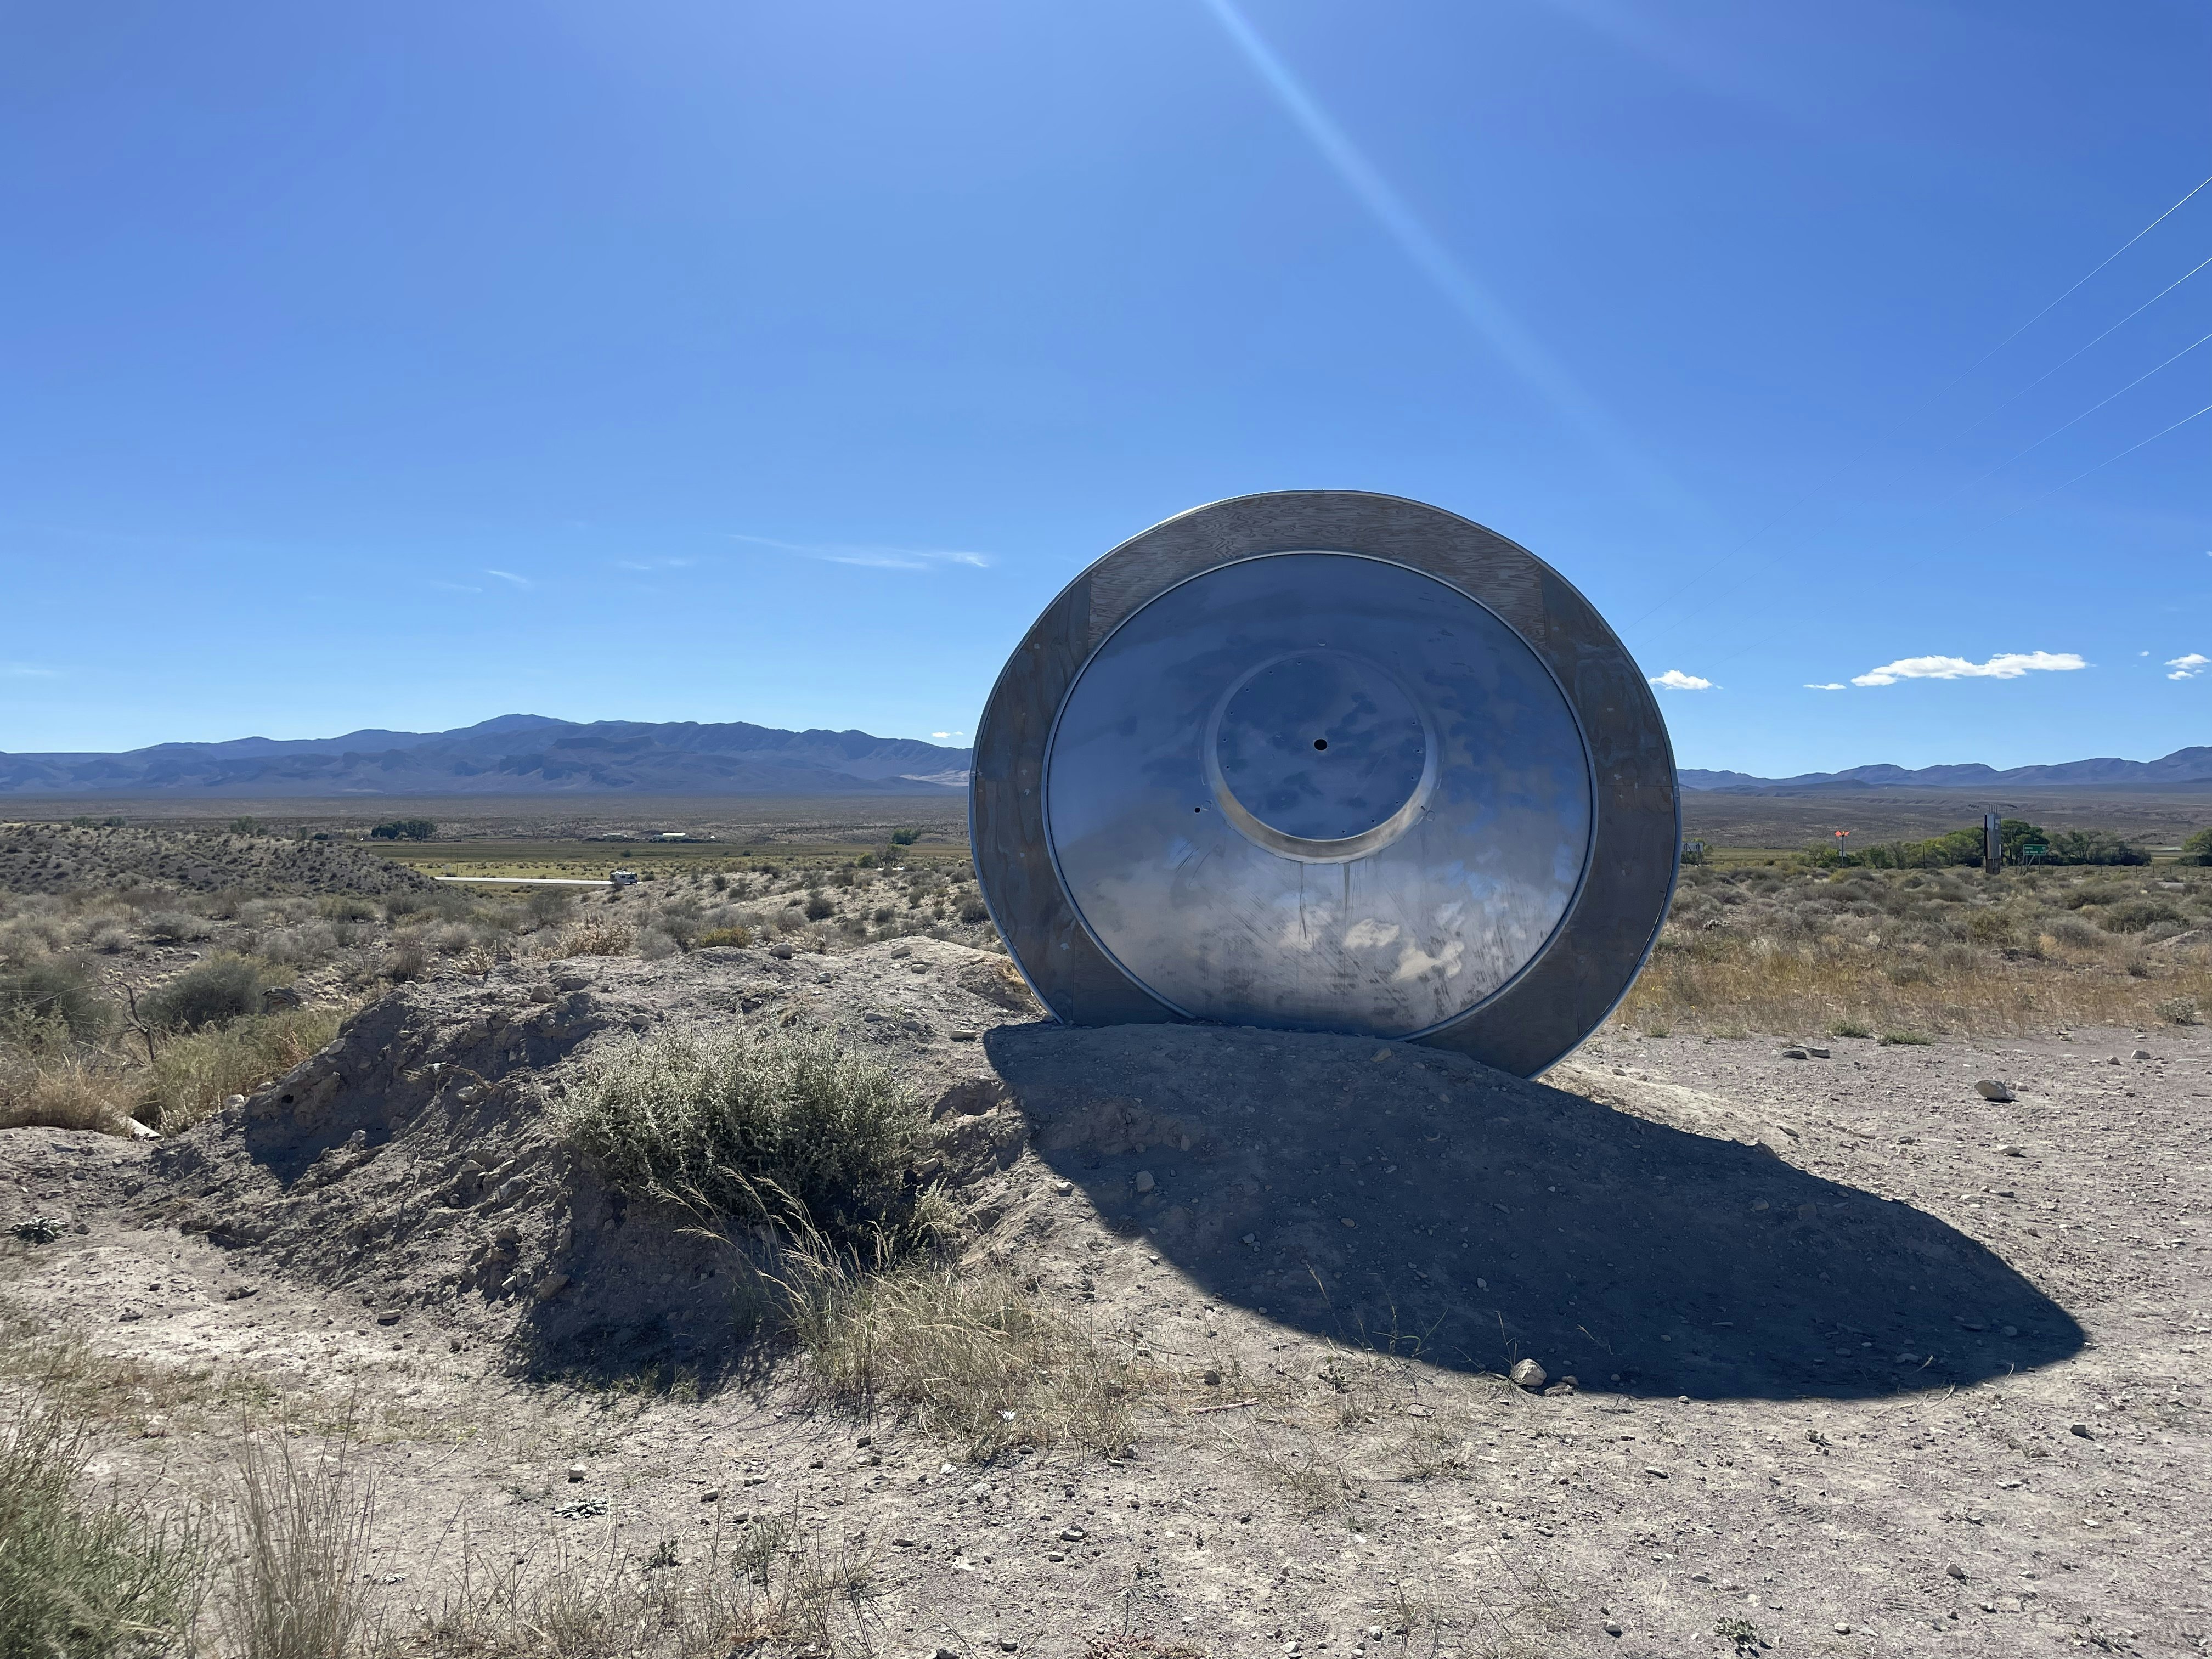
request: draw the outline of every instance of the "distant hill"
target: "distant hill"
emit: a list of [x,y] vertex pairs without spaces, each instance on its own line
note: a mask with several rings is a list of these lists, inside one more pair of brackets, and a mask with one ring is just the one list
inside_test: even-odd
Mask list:
[[2001,769],[1977,763],[1936,766],[1914,769],[1876,763],[1831,773],[1808,773],[1782,779],[1761,778],[1737,772],[1682,769],[1678,775],[1685,789],[1739,793],[1841,792],[1881,789],[1981,789],[1995,787],[2159,788],[2198,786],[2212,790],[2212,745],[2185,748],[2156,760],[2143,762],[2103,758]]
[[787,731],[741,723],[573,721],[511,714],[453,731],[424,733],[368,729],[331,738],[165,744],[118,754],[0,754],[0,796],[175,795],[236,798],[632,793],[655,795],[816,796],[849,793],[945,796],[965,789],[971,750],[848,731]]

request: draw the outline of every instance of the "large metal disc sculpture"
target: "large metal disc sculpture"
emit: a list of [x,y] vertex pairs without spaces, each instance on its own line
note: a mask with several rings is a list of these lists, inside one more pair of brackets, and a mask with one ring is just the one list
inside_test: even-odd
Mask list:
[[1522,548],[1472,522],[1422,503],[1361,492],[1292,492],[1237,498],[1182,514],[1119,546],[1069,585],[1036,623],[1000,675],[977,732],[969,809],[979,883],[995,923],[1039,998],[1063,1022],[1083,1025],[1177,1020],[1411,1039],[1531,1076],[1580,1043],[1625,994],[1654,943],[1675,878],[1680,836],[1675,774],[1665,726],[1644,677],[1594,608],[1560,576]]

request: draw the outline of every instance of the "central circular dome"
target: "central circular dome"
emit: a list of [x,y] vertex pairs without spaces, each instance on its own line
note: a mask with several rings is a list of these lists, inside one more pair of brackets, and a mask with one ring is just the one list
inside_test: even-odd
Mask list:
[[1255,670],[1231,690],[1216,714],[1211,746],[1217,793],[1225,793],[1260,825],[1297,841],[1330,842],[1360,837],[1389,822],[1415,797],[1429,769],[1430,736],[1415,703],[1393,676],[1375,662],[1336,651],[1311,651],[1280,657]]

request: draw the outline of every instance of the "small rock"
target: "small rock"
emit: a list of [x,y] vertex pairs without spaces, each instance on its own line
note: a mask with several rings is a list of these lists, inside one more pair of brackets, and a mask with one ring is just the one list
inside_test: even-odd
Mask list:
[[584,975],[572,973],[557,976],[554,981],[555,988],[562,992],[574,992],[586,989],[591,981]]
[[1810,1058],[1821,1060],[1831,1059],[1831,1050],[1827,1048],[1807,1044],[1803,1045],[1805,1052]]
[[1358,1225],[1356,1219],[1348,1217],[1340,1218],[1340,1224],[1348,1229],[1356,1229]]
[[1249,1232],[1241,1237],[1240,1243],[1248,1247],[1257,1248],[1259,1242],[1255,1234]]
[[2153,1058],[2151,1052],[2146,1049],[2137,1048],[2131,1052],[2130,1058],[2136,1060],[2147,1060]]
[[1984,1099],[1997,1103],[2010,1103],[2016,1097],[2006,1082],[1996,1079],[1983,1079],[1976,1082],[1973,1088]]
[[376,1322],[380,1326],[389,1326],[397,1324],[402,1317],[401,1310],[385,1310],[377,1315]]
[[1208,1369],[1203,1373],[1202,1380],[1207,1386],[1218,1386],[1221,1382],[1221,1374],[1218,1369]]
[[1012,1653],[1018,1651],[1020,1644],[1017,1639],[1001,1638],[997,1644],[1001,1652]]
[[769,953],[773,958],[787,961],[791,960],[796,954],[794,948],[787,944],[779,943],[770,947]]
[[1060,1539],[1064,1541],[1079,1542],[1084,1540],[1086,1535],[1085,1529],[1079,1526],[1072,1525],[1062,1528],[1059,1534]]
[[1382,1063],[1392,1060],[1392,1051],[1387,1048],[1379,1049],[1371,1058],[1373,1063]]
[[955,1650],[941,1646],[935,1650],[933,1659],[963,1659],[962,1656]]
[[569,1466],[566,1472],[566,1478],[571,1483],[580,1483],[586,1478],[586,1471],[585,1466],[580,1463],[575,1463]]
[[2027,1154],[2027,1149],[2021,1146],[2011,1144],[1998,1144],[1994,1150],[1998,1155],[2018,1158],[2024,1158]]
[[1954,1563],[1947,1565],[1945,1570],[1947,1576],[1958,1582],[1965,1583],[1968,1576],[1963,1567]]
[[126,1121],[128,1132],[134,1140],[149,1140],[161,1138],[159,1132],[134,1118],[128,1118]]
[[2069,1425],[2069,1432],[2073,1435],[2086,1439],[2094,1438],[2091,1431],[2086,1424],[2075,1423]]
[[701,1494],[700,1499],[702,1503],[711,1504],[718,1502],[720,1495],[718,1490],[710,1488]]
[[568,1274],[556,1271],[547,1274],[536,1282],[532,1288],[532,1293],[535,1299],[541,1302],[548,1300],[559,1293],[571,1282]]
[[1847,1622],[1838,1621],[1833,1626],[1833,1629],[1836,1633],[1844,1635],[1850,1634],[1853,1627]]
[[1139,1193],[1149,1193],[1154,1189],[1156,1183],[1155,1177],[1150,1170],[1140,1170],[1136,1173],[1133,1185]]
[[974,1029],[955,1028],[950,1031],[951,1040],[958,1042],[975,1042],[979,1035]]
[[1801,1047],[1790,1047],[1781,1050],[1781,1057],[1798,1060],[1802,1060],[1808,1058],[1808,1051]]
[[910,1536],[902,1534],[894,1536],[891,1541],[894,1547],[902,1549],[913,1547],[915,1540]]
[[246,1097],[242,1094],[233,1094],[225,1098],[224,1104],[226,1108],[243,1107],[246,1103]]
[[1510,1381],[1517,1386],[1531,1390],[1540,1389],[1547,1380],[1547,1375],[1543,1367],[1533,1359],[1523,1359],[1516,1363],[1508,1372]]
[[1616,1622],[1608,1620],[1602,1626],[1603,1631],[1609,1636],[1617,1638],[1622,1634],[1622,1627]]
[[1054,1189],[1057,1194],[1063,1196],[1071,1195],[1074,1189],[1072,1181],[1061,1180],[1054,1182]]
[[1665,1468],[1656,1466],[1645,1466],[1643,1472],[1648,1476],[1662,1480],[1669,1479],[1669,1472]]

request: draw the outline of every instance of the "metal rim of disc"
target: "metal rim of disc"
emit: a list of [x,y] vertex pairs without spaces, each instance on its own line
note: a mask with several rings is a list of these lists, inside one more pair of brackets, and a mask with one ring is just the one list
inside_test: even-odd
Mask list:
[[1663,719],[1643,672],[1593,607],[1570,583],[1527,550],[1468,520],[1423,503],[1367,492],[1298,491],[1239,497],[1200,507],[1157,525],[1116,547],[1069,584],[1034,623],[1000,673],[976,730],[969,822],[979,889],[1016,964],[1045,1006],[1062,1023],[1081,1025],[1181,1021],[1186,1018],[1103,949],[1061,878],[1047,821],[1047,768],[1060,715],[1083,673],[1116,632],[1155,600],[1201,575],[1280,554],[1337,553],[1401,567],[1453,588],[1502,623],[1546,670],[1581,732],[1590,782],[1589,846],[1566,912],[1534,955],[1478,1003],[1405,1041],[1454,1051],[1520,1075],[1535,1075],[1579,1044],[1625,996],[1656,941],[1678,872],[1680,833],[1676,775]]

